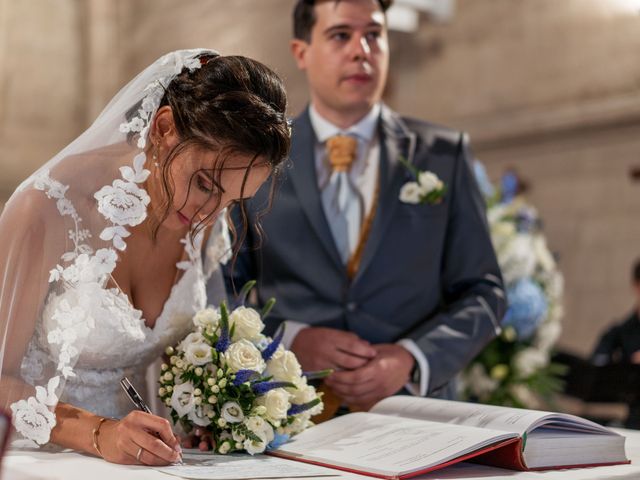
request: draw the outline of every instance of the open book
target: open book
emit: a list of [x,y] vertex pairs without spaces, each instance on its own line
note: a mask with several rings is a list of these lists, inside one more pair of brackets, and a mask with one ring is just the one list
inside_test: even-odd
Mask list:
[[406,478],[441,468],[468,459],[500,467],[521,470],[538,470],[629,463],[625,454],[624,437],[597,424],[573,415],[407,396],[394,396],[379,402],[367,413],[353,413],[338,417],[309,429],[296,436],[292,441],[271,452],[277,456],[383,478]]

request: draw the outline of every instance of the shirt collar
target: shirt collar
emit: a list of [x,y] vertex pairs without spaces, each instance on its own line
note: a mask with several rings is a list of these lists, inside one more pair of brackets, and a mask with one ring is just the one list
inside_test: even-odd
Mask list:
[[309,108],[309,117],[318,142],[323,143],[330,137],[340,134],[351,134],[363,140],[369,142],[373,139],[381,110],[381,105],[377,102],[367,114],[358,122],[345,130],[334,125],[319,114],[312,103]]

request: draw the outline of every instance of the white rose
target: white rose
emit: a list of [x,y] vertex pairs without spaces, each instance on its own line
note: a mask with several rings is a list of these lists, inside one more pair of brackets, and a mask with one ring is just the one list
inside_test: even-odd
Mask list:
[[262,453],[264,452],[266,448],[268,443],[266,437],[266,436],[263,432],[259,433],[254,433],[259,439],[258,441],[248,438],[244,441],[243,446],[247,453],[252,455]]
[[421,192],[420,185],[416,182],[406,182],[402,187],[400,191],[400,200],[405,203],[414,204],[420,203],[420,198]]
[[260,453],[266,449],[266,447],[274,438],[274,431],[272,426],[262,418],[257,416],[252,416],[244,419],[244,424],[248,429],[252,433],[260,438],[259,443],[248,438],[244,440],[243,446],[247,452],[251,454]]
[[289,401],[290,394],[285,390],[281,388],[277,388],[269,391],[264,395],[257,398],[256,403],[265,407],[266,409],[266,415],[270,420],[275,421],[284,420],[287,416],[287,412],[291,405]]
[[[305,382],[301,382],[296,385],[298,389],[292,390],[293,395],[292,402],[296,404],[305,404],[310,402],[314,400],[318,397],[316,390],[313,386],[307,385],[305,379]],[[321,413],[322,413],[324,406],[321,401],[319,404],[311,408],[308,412],[312,417]]]
[[265,369],[265,363],[261,355],[261,353],[249,340],[243,339],[231,344],[224,355],[227,364],[234,374],[240,370],[247,369],[256,371],[260,373]]
[[278,349],[267,363],[267,367],[266,374],[272,376],[275,381],[282,381],[295,383],[302,374],[302,369],[294,353],[290,351],[282,349]]
[[239,404],[235,402],[230,401],[223,404],[221,408],[221,417],[225,419],[229,423],[238,423],[244,421],[244,414],[242,409]]
[[418,177],[418,181],[422,194],[425,195],[432,191],[441,189],[443,185],[439,178],[435,174],[431,172],[421,172]]
[[193,319],[193,322],[196,327],[201,327],[203,328],[210,327],[214,329],[218,327],[220,319],[220,312],[216,309],[211,308],[207,308],[196,313]]
[[240,306],[231,313],[229,317],[230,328],[234,325],[234,334],[232,340],[237,341],[241,339],[245,339],[252,340],[257,339],[264,328],[264,325],[257,310]]
[[526,348],[516,354],[513,360],[514,366],[521,376],[526,378],[548,364],[549,359],[548,355],[544,352],[535,348]]
[[171,398],[171,407],[175,410],[179,417],[183,417],[191,412],[195,406],[194,386],[189,380],[183,383],[174,387]]
[[185,360],[195,366],[204,365],[212,361],[212,347],[206,343],[192,343],[188,344],[185,350],[184,355]]
[[204,343],[207,342],[203,335],[199,332],[193,332],[188,335],[183,339],[177,347],[177,351],[185,351],[189,344],[193,344]]
[[311,416],[309,412],[304,412],[300,414],[295,416],[294,415],[294,420],[283,428],[283,432],[288,435],[294,435],[303,431],[307,428],[313,424],[310,420],[310,416]]

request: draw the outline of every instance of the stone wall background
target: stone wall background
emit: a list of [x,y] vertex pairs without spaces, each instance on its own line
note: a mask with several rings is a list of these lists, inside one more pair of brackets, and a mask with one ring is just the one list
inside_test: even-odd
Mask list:
[[[633,301],[629,286],[629,266],[640,254],[640,183],[630,181],[629,170],[640,165],[640,34],[640,8],[635,0],[457,0],[454,19],[445,24],[435,24],[423,17],[417,34],[392,33],[392,72],[386,98],[390,105],[404,113],[469,131],[476,154],[487,166],[491,177],[496,181],[505,168],[514,167],[532,184],[529,196],[543,216],[550,246],[557,254],[566,279],[566,314],[561,346],[587,355],[605,324],[627,312]],[[306,87],[288,52],[291,0],[48,0],[0,1],[0,204],[22,179],[85,129],[118,88],[158,56],[172,49],[202,46],[252,56],[274,67],[285,78],[293,114],[306,104]]]

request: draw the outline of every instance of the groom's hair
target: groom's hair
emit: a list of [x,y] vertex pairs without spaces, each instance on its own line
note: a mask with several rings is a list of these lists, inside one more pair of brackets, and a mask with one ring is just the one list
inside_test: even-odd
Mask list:
[[[293,11],[293,32],[294,38],[310,42],[312,29],[316,22],[315,9],[315,5],[324,1],[331,1],[338,3],[342,0],[297,0],[296,4]],[[393,0],[377,0],[380,7],[383,12],[386,12],[393,2]]]
[[640,258],[638,258],[635,263],[632,270],[632,279],[634,284],[640,284]]

